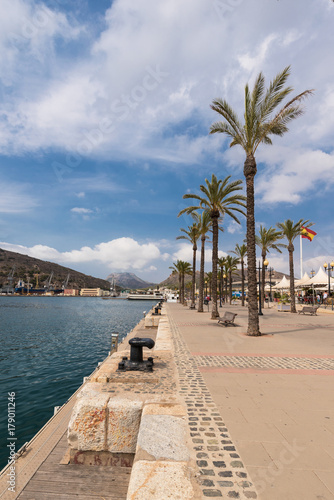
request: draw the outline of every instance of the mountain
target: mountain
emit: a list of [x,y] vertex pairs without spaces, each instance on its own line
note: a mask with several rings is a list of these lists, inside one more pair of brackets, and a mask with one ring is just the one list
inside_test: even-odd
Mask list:
[[8,284],[8,276],[14,269],[13,280],[13,286],[21,279],[25,282],[29,281],[35,288],[38,279],[38,287],[43,287],[53,271],[52,286],[60,288],[67,278],[68,274],[70,274],[67,288],[101,288],[106,290],[110,290],[110,282],[84,274],[51,262],[41,260],[29,256],[6,250],[0,249],[0,287]]
[[115,279],[115,284],[117,288],[119,287],[123,289],[136,289],[155,288],[157,284],[147,282],[138,277],[132,273],[123,272],[121,273],[112,273],[105,279],[111,283]]

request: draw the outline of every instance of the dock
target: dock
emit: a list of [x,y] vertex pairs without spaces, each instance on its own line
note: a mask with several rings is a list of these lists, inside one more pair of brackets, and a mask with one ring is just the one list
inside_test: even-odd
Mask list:
[[[334,376],[334,316],[325,310],[311,317],[282,313],[273,308],[265,309],[260,321],[262,337],[247,337],[247,309],[240,306],[223,305],[222,313],[226,310],[236,312],[236,327],[223,327],[210,318],[210,312],[198,313],[179,304],[164,304],[162,319],[163,329],[157,354],[172,348],[173,370],[165,371],[162,361],[158,362],[149,382],[152,408],[162,396],[165,402],[176,397],[186,410],[181,420],[186,423],[188,437],[186,442],[189,453],[188,472],[191,481],[180,494],[161,495],[162,478],[145,494],[145,485],[151,478],[150,474],[140,483],[142,475],[133,478],[134,469],[145,471],[140,464],[149,464],[156,474],[160,464],[186,464],[185,459],[155,459],[142,450],[148,450],[140,429],[134,467],[78,465],[71,463],[67,431],[74,404],[77,400],[79,389],[34,438],[16,464],[17,470],[16,493],[8,492],[5,471],[0,476],[0,499],[48,500],[95,499],[186,499],[225,498],[276,500],[292,498],[299,500],[334,500],[334,402],[331,396]],[[109,400],[124,393],[144,399],[147,389],[130,376],[110,373],[111,361],[110,356],[90,380],[90,384],[100,384],[103,394],[107,392]],[[157,339],[161,333],[158,327],[145,328],[143,319],[130,335]],[[163,453],[168,453],[163,446],[173,445],[173,431],[162,428],[154,436]],[[149,411],[140,420],[154,422],[154,411]],[[127,338],[119,347],[118,360],[127,348]]]

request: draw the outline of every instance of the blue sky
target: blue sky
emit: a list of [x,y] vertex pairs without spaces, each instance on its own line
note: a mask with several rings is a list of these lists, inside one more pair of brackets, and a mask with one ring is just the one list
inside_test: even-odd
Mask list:
[[[242,117],[244,86],[262,70],[268,82],[287,65],[291,65],[290,84],[297,94],[306,89],[315,89],[314,95],[305,102],[305,114],[293,123],[288,134],[274,140],[274,146],[260,146],[257,153],[258,173],[256,177],[256,223],[269,226],[288,218],[313,220],[317,238],[303,244],[304,270],[309,271],[334,258],[333,233],[333,185],[334,87],[333,40],[334,4],[329,0],[193,0],[158,2],[151,0],[134,1],[2,0],[0,7],[0,138],[1,182],[0,215],[1,247],[59,263],[102,278],[113,272],[130,271],[147,280],[158,282],[169,275],[169,267],[178,258],[191,261],[191,246],[174,238],[191,222],[186,218],[177,219],[177,214],[187,203],[181,198],[185,192],[197,192],[200,184],[213,173],[222,178],[243,179],[244,152],[237,148],[228,149],[228,139],[220,135],[208,136],[210,124],[218,119],[209,105],[216,96],[226,98]],[[223,255],[244,239],[245,221],[239,227],[226,218],[219,250]],[[282,272],[288,272],[287,254],[269,254],[270,265]],[[296,275],[299,271],[299,247],[297,243],[295,257]],[[207,271],[210,267],[210,252],[208,244]]]

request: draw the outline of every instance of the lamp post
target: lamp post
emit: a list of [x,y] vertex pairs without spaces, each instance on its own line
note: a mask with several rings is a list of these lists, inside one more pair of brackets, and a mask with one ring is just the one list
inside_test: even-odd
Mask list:
[[[334,263],[333,260],[330,264],[324,263],[325,272],[326,270],[328,273],[328,297],[330,297],[331,296],[330,285],[331,272],[334,268]],[[332,311],[333,309],[333,299],[332,301]]]
[[225,288],[224,301],[227,305],[227,276],[224,272],[223,278],[225,282]]
[[219,289],[220,297],[220,307],[222,307],[222,270],[221,268],[220,273]]
[[[315,303],[314,288],[314,283],[312,283],[312,300],[314,306]],[[310,270],[311,278],[313,278],[315,274],[315,272],[312,268],[311,272]]]
[[270,286],[270,298],[269,296],[270,302],[274,301],[272,299],[272,278],[274,271],[274,270],[271,266],[268,270],[269,274]]
[[259,308],[258,315],[263,315],[262,311],[261,300],[261,262],[259,261],[258,271],[259,281]]

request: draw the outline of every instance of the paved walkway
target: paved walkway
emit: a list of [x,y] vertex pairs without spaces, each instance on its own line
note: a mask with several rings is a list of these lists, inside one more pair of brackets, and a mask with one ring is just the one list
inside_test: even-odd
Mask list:
[[[203,495],[209,497],[238,498],[258,498],[262,500],[334,500],[334,315],[320,311],[317,316],[295,315],[266,308],[260,320],[262,337],[247,337],[247,309],[239,306],[225,306],[219,311],[230,310],[238,313],[236,320],[238,326],[225,328],[210,319],[210,312],[199,313],[177,304],[167,304],[167,309],[180,354],[189,356],[182,362],[177,360],[185,400],[188,407],[190,429],[202,478]],[[217,426],[220,433],[218,443],[207,443],[210,438],[215,442]],[[193,393],[189,392],[191,377]],[[205,409],[209,412],[205,419]],[[200,391],[202,400],[198,401]]]

